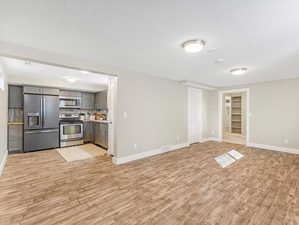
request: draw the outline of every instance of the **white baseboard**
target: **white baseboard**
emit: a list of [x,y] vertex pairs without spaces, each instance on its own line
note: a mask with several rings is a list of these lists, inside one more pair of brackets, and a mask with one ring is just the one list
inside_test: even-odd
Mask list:
[[161,147],[161,148],[148,151],[132,155],[124,157],[113,157],[112,160],[113,163],[118,165],[126,163],[140,159],[156,155],[171,151],[183,148],[190,146],[190,144],[188,143],[182,143],[180,144],[174,145]]
[[3,158],[0,163],[0,177],[3,173],[4,169],[7,159],[8,154],[7,149],[4,154]]
[[283,152],[294,154],[299,154],[299,149],[295,149],[283,147],[272,146],[268,145],[252,143],[247,144],[248,147],[252,147],[257,148],[268,150]]
[[201,139],[201,141],[199,142],[203,143],[208,141],[212,141],[221,142],[221,140],[219,138],[215,137],[210,137],[206,138]]

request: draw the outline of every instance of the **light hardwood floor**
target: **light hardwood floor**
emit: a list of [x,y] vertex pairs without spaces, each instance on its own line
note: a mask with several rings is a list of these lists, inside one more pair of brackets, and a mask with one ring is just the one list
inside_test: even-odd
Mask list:
[[[144,224],[159,225],[270,225],[292,225],[299,224],[299,156],[244,147],[240,145],[225,143],[208,142],[194,145],[192,147],[167,153],[120,166],[112,165],[110,158],[102,156],[89,160],[66,163],[56,151],[46,151],[17,155],[10,155],[4,174],[0,179],[0,225],[13,224],[24,225],[39,224],[63,224],[138,225]],[[238,161],[228,168],[222,169],[213,158],[232,148],[239,150],[245,157]]]

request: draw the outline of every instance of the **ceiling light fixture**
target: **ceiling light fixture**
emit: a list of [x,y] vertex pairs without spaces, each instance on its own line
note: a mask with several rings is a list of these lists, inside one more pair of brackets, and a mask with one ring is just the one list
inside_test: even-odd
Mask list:
[[33,63],[31,61],[27,60],[26,59],[24,63],[26,64],[24,65],[31,65]]
[[79,80],[79,79],[71,77],[64,77],[68,82],[73,83],[74,83]]
[[202,50],[206,43],[204,42],[206,41],[200,40],[189,40],[185,42],[182,45],[182,46],[186,52],[190,53],[194,53],[199,52]]
[[242,68],[235,68],[229,71],[234,75],[236,75],[236,76],[245,74],[248,70],[248,69],[244,67]]

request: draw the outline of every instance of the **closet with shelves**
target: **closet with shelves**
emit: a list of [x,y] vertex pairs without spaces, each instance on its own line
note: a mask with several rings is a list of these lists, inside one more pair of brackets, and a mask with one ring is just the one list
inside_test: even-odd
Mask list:
[[231,133],[236,134],[242,134],[242,96],[232,96],[231,99]]

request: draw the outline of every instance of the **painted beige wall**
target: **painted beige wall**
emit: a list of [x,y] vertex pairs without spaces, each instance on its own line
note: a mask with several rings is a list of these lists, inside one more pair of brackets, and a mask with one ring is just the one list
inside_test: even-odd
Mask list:
[[[85,59],[75,58],[71,56],[47,52],[21,46],[0,42],[0,55],[19,57],[60,65],[65,65],[87,70],[92,70],[110,74],[118,75],[119,79],[118,92],[118,103],[117,107],[118,115],[115,122],[117,123],[116,148],[117,157],[126,156],[151,150],[167,145],[173,145],[179,143],[187,143],[187,88],[177,82],[151,76],[147,74],[122,69],[114,67]],[[124,118],[123,113],[127,111],[128,117]],[[137,144],[136,150],[133,144]]]
[[[4,81],[4,89],[3,91],[0,87],[0,166],[2,162],[6,153],[7,153],[7,121],[8,107],[7,103],[8,95],[7,89],[8,90],[7,86],[7,82],[6,80],[7,78],[2,66],[2,62],[0,60],[0,79],[3,79]],[[1,170],[0,172],[1,174]]]
[[[250,88],[250,103],[249,103],[251,115],[250,120],[250,143],[260,144],[281,147],[299,149],[299,140],[298,136],[299,132],[299,105],[298,101],[299,97],[299,79],[291,79],[287,80],[283,80],[261,83],[244,86],[233,87],[221,89],[222,90],[226,90],[244,88]],[[218,112],[217,107],[211,107],[208,120],[211,121],[209,128],[209,132],[212,136],[212,130],[216,131],[214,136],[218,138]],[[210,94],[210,104],[214,106],[218,106],[217,90]],[[286,138],[289,142],[287,143],[283,142]]]
[[[184,86],[174,81],[136,74],[131,73],[124,76],[120,76],[119,80],[118,101],[119,103],[117,131],[117,157],[122,157],[147,151],[160,148],[161,146],[174,145],[187,142],[187,87]],[[127,118],[124,117],[124,113],[127,113]],[[134,146],[136,143],[136,149]]]

